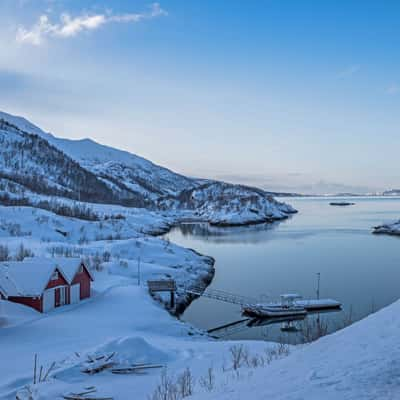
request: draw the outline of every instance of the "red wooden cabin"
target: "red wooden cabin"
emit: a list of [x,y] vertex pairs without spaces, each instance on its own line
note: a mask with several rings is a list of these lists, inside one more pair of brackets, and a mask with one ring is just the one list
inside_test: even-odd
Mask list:
[[78,262],[70,261],[71,259],[67,259],[62,263],[60,262],[61,267],[67,278],[69,282],[69,303],[73,304],[78,302],[83,299],[90,297],[91,293],[91,282],[94,280],[92,275],[89,270],[84,263],[80,259]]
[[30,306],[40,312],[47,312],[57,307],[72,303],[76,303],[85,298],[90,297],[90,289],[93,278],[88,269],[80,259],[72,258],[30,258],[20,262],[8,262],[0,264],[0,285],[5,293],[2,295],[10,301]]

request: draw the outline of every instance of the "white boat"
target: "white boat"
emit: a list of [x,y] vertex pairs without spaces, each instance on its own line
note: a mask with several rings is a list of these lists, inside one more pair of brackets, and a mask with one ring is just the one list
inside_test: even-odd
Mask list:
[[285,294],[280,296],[282,301],[275,303],[265,303],[251,304],[243,306],[242,310],[244,314],[251,316],[260,317],[276,317],[293,316],[304,315],[308,312],[305,307],[294,303],[296,300],[302,298],[297,294]]

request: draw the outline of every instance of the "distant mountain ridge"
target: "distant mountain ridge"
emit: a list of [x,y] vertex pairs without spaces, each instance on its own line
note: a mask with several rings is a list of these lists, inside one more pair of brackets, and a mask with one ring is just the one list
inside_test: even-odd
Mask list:
[[296,210],[286,204],[278,202],[266,191],[255,188],[215,181],[190,178],[174,172],[134,154],[97,143],[90,139],[74,140],[58,138],[42,130],[24,118],[0,112],[0,188],[10,187],[9,182],[19,186],[21,194],[24,190],[39,194],[62,197],[89,202],[106,203],[163,210],[184,210],[192,212],[221,225],[263,222],[268,220],[285,218]]
[[400,196],[400,189],[390,189],[392,190],[387,190],[382,193],[382,195],[387,196]]

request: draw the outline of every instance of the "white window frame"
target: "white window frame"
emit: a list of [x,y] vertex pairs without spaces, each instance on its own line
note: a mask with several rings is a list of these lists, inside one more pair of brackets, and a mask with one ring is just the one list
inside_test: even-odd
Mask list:
[[55,281],[59,279],[59,274],[58,270],[55,270],[51,276],[51,280],[50,278],[51,281]]

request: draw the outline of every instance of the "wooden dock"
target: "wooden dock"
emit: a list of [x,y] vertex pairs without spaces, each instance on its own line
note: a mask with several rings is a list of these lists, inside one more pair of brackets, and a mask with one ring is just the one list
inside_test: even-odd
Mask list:
[[147,284],[150,294],[153,294],[159,292],[169,292],[170,294],[170,307],[171,309],[175,307],[175,293],[177,289],[176,283],[175,280],[171,279],[164,279],[162,280],[149,280],[148,279]]
[[[311,312],[337,310],[341,309],[341,303],[332,299],[310,299],[306,300],[296,298],[297,297],[301,297],[296,295],[281,295],[281,301],[260,302],[258,299],[239,295],[216,289],[207,288],[200,286],[191,286],[183,289],[186,292],[200,297],[208,298],[241,306],[242,310],[256,310],[265,309],[266,311],[264,317],[269,317],[288,316],[298,314],[304,314]],[[290,298],[292,297],[297,299],[291,301],[290,303],[284,303],[285,297]]]
[[184,289],[185,293],[189,293],[194,295],[212,299],[242,306],[244,306],[257,303],[257,299],[249,297],[238,295],[228,292],[220,290],[214,289],[205,288],[200,286],[192,286]]

